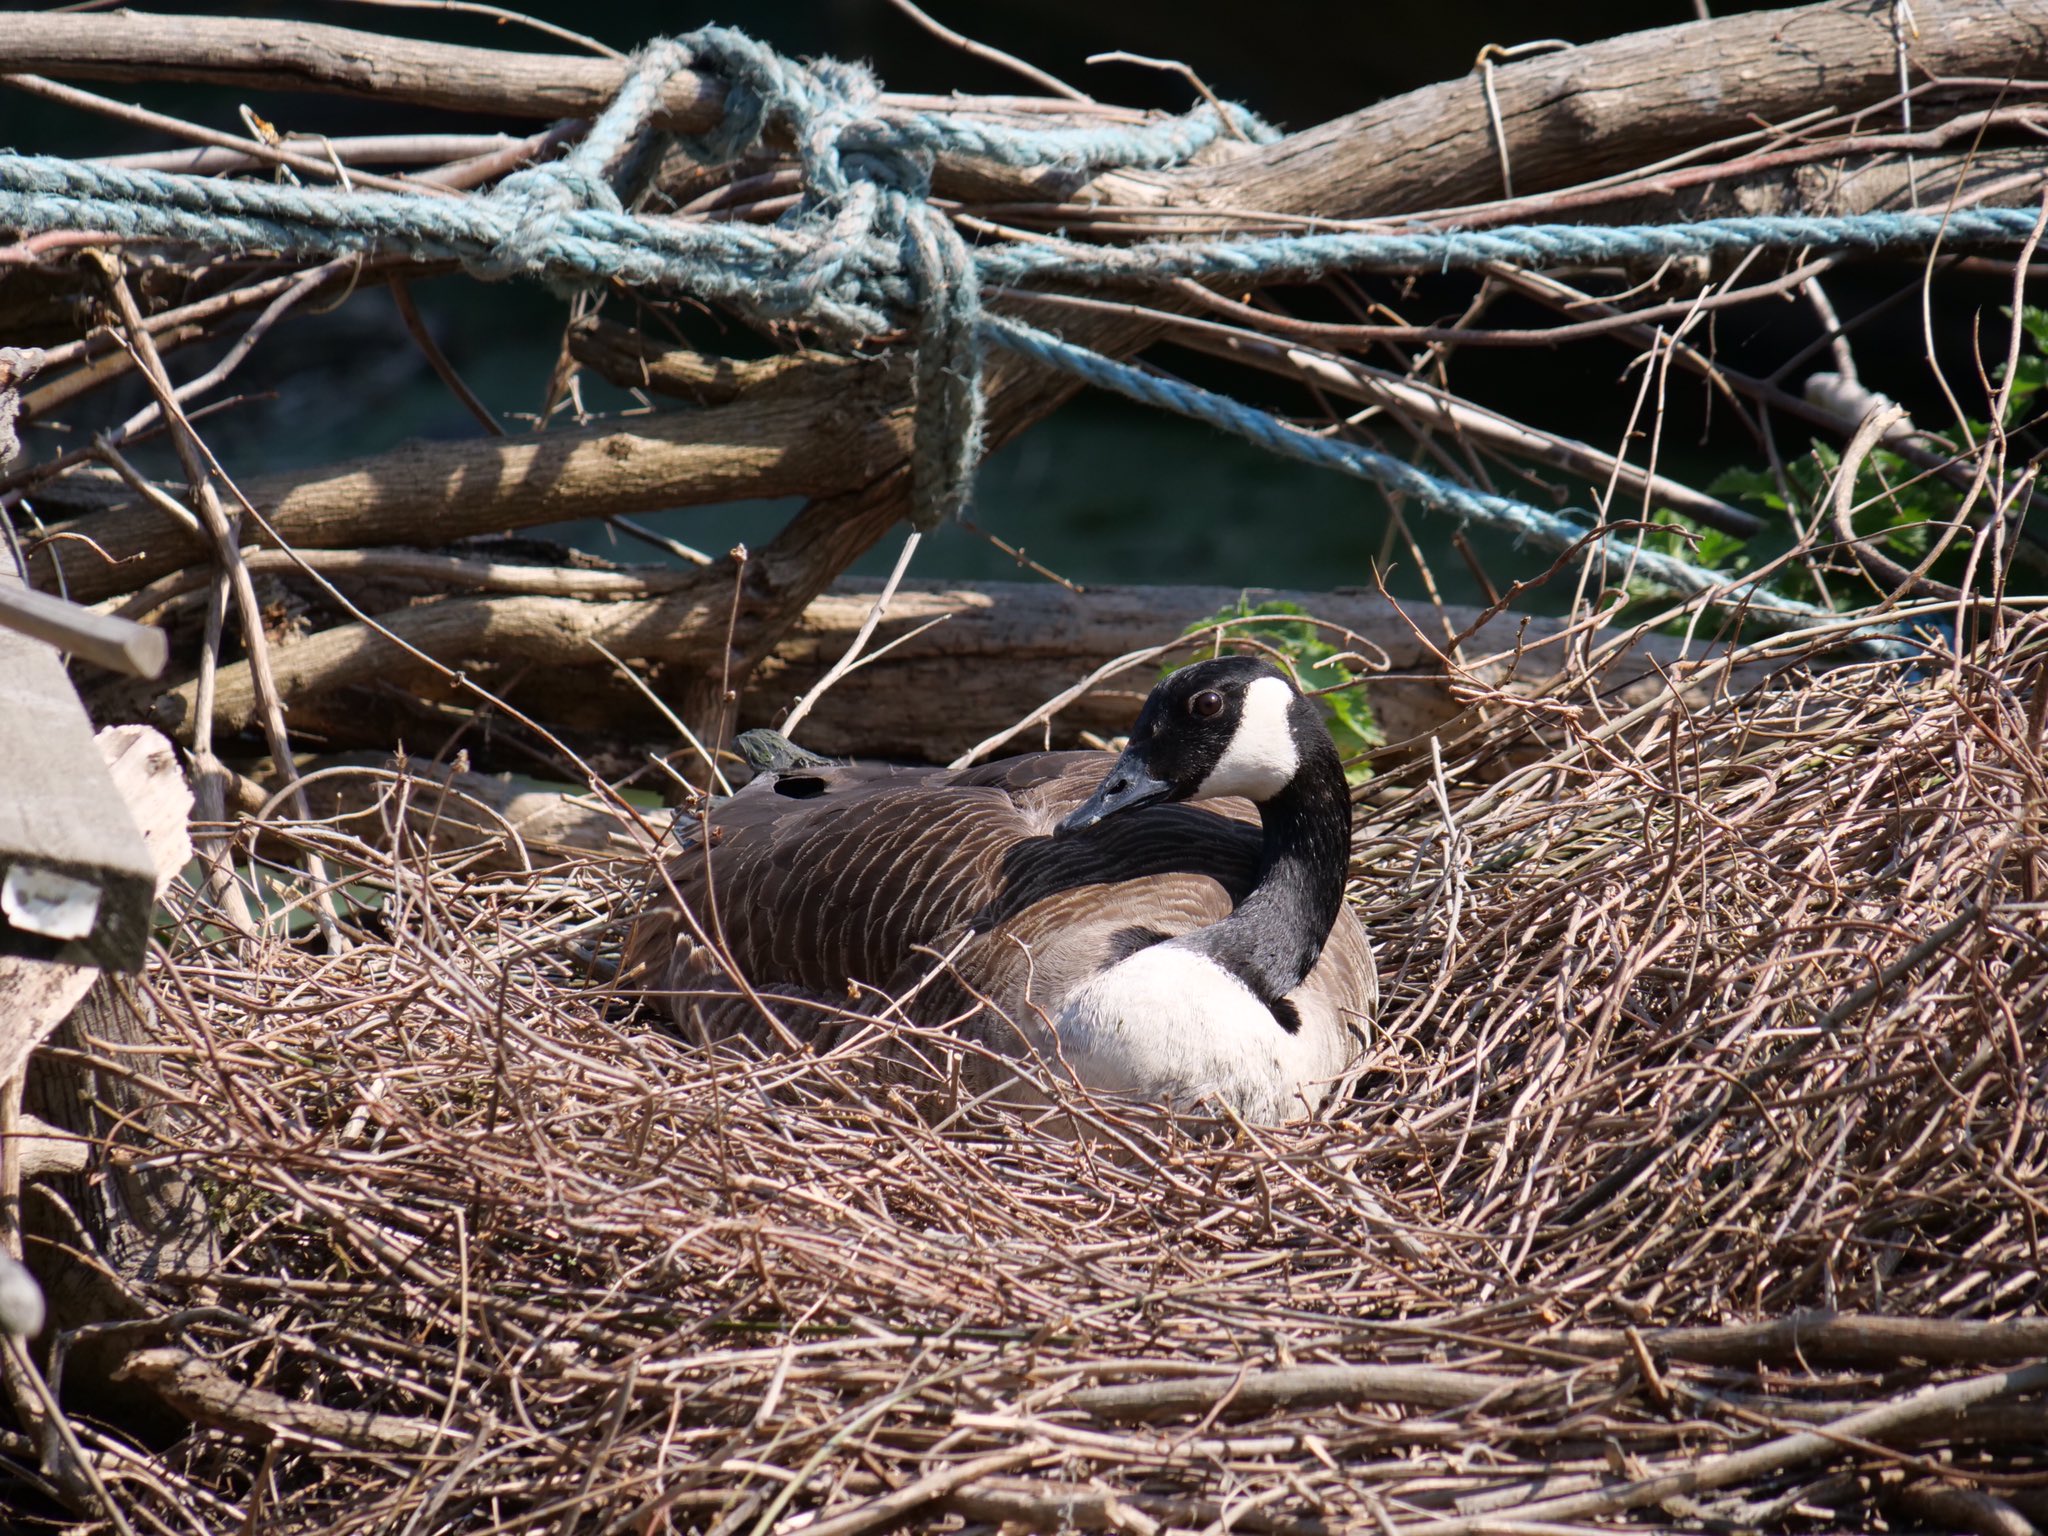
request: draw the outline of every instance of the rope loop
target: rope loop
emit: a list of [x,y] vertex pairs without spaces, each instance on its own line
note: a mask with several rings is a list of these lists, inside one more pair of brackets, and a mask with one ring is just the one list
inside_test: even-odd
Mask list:
[[839,339],[854,342],[873,339],[894,325],[884,298],[907,288],[914,315],[912,522],[924,530],[965,511],[982,448],[979,278],[970,251],[950,220],[928,203],[931,180],[942,138],[927,115],[883,113],[880,85],[865,66],[824,59],[802,66],[728,27],[707,27],[684,37],[678,45],[695,67],[720,74],[727,82],[726,114],[719,129],[684,146],[704,158],[726,163],[756,148],[772,129],[786,129],[794,141],[802,171],[803,198],[778,224],[806,247],[785,288],[765,285],[752,306],[757,314],[817,326],[833,315],[855,323]]
[[557,160],[506,176],[485,200],[503,222],[494,248],[466,263],[477,275],[494,280],[523,276],[548,276],[568,215],[586,211],[622,215],[638,195],[652,161],[650,125],[667,80],[690,61],[681,45],[663,38],[643,49],[618,92],[571,153]]
[[1109,165],[1151,169],[1182,163],[1230,130],[1256,142],[1272,142],[1278,134],[1243,108],[1207,106],[1163,123],[1023,131],[955,116],[884,109],[878,82],[866,66],[825,59],[801,65],[733,28],[709,26],[683,36],[675,45],[694,66],[726,81],[726,110],[718,128],[683,145],[705,163],[729,163],[760,146],[771,130],[788,131],[802,167],[803,197],[778,226],[802,237],[807,248],[785,285],[763,284],[748,305],[760,317],[819,324],[839,320],[845,341],[871,340],[891,326],[888,301],[906,289],[916,316],[912,472],[913,525],[925,530],[966,508],[982,448],[981,278],[972,252],[951,222],[927,201],[940,154],[968,155],[1012,167],[1055,167],[1081,174]]
[[923,300],[919,310],[914,373],[916,410],[912,448],[913,526],[923,532],[965,511],[982,451],[983,401],[979,286],[971,252],[950,219],[926,202],[898,192],[889,195],[904,200],[905,251],[910,259]]

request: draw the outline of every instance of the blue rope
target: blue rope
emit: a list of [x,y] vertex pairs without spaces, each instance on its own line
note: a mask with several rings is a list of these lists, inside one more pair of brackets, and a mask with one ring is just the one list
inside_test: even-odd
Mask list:
[[656,45],[726,79],[729,94],[721,126],[684,146],[706,162],[726,163],[762,141],[772,125],[785,126],[797,144],[805,195],[782,228],[808,234],[791,268],[756,269],[743,307],[778,318],[832,321],[854,336],[877,334],[889,308],[910,307],[916,318],[912,454],[913,525],[925,530],[966,509],[982,447],[979,268],[956,227],[927,201],[933,164],[941,153],[970,156],[1012,167],[1057,167],[1081,174],[1106,165],[1161,167],[1181,163],[1227,129],[1270,143],[1276,133],[1240,108],[1231,108],[1229,122],[1213,107],[1150,125],[1020,131],[942,114],[885,112],[879,84],[866,67],[827,60],[802,67],[735,29],[708,26],[673,44]]
[[[1599,519],[1580,509],[1560,513],[1444,481],[1388,455],[1351,442],[1312,435],[1225,396],[1112,359],[1050,333],[1006,317],[988,316],[982,321],[984,332],[1007,348],[1101,389],[1217,427],[1275,454],[1373,482],[1392,494],[1409,496],[1428,509],[1505,531],[1518,543],[1530,540],[1553,549],[1566,549],[1598,530]],[[1764,615],[1795,623],[1834,617],[1833,613],[1750,584],[1726,591],[1727,578],[1632,544],[1617,534],[1605,534],[1589,547],[1630,573],[1672,593],[1689,596],[1715,592],[1722,603],[1747,606]]]
[[1925,249],[1940,239],[1951,245],[2001,245],[2023,243],[2038,222],[2036,209],[1980,208],[1933,214],[1883,212],[1837,216],[1753,216],[1660,225],[1527,225],[1477,231],[1440,231],[1400,234],[1340,232],[1258,237],[1199,243],[1153,241],[1111,248],[1065,241],[1006,245],[977,253],[984,281],[1013,283],[1034,280],[1157,283],[1186,278],[1255,282],[1312,280],[1337,270],[1395,273],[1448,272],[1499,263],[1534,269],[1550,266],[1651,261],[1672,257],[1742,253],[1755,249],[1856,253]]
[[[29,235],[55,229],[103,229],[121,237],[320,258],[360,253],[446,260],[543,279],[589,282],[612,278],[728,303],[767,319],[801,319],[826,332],[871,338],[894,327],[893,313],[915,302],[910,262],[902,250],[868,249],[847,230],[818,229],[798,218],[774,226],[637,216],[597,205],[563,209],[540,221],[507,216],[512,184],[557,173],[553,165],[518,174],[489,196],[465,200],[203,178],[89,165],[54,157],[0,154],[0,226]],[[1254,282],[1310,279],[1334,271],[1441,272],[1500,262],[1534,268],[1764,249],[1851,252],[1928,248],[1938,236],[1953,245],[2016,245],[2032,233],[2036,210],[1984,208],[1939,215],[1877,213],[1826,217],[1764,216],[1673,225],[1535,226],[1393,235],[1350,232],[1108,247],[1063,240],[973,249],[971,265],[981,282],[1070,281],[1141,283],[1191,278]]]
[[[1106,166],[1159,167],[1180,164],[1227,132],[1270,143],[1278,134],[1242,108],[1204,106],[1180,117],[1136,125],[1021,130],[962,117],[884,108],[879,85],[865,67],[827,60],[800,66],[733,29],[710,27],[643,49],[612,102],[569,156],[507,177],[486,197],[455,199],[111,171],[46,156],[0,156],[0,226],[31,234],[58,228],[104,230],[119,237],[318,258],[357,254],[455,261],[486,279],[518,276],[581,284],[610,279],[719,302],[761,323],[798,322],[841,343],[887,335],[904,312],[916,316],[913,522],[927,528],[964,509],[981,451],[980,268],[955,227],[928,203],[932,167],[941,153],[1082,175]],[[628,212],[651,162],[649,125],[668,77],[684,67],[706,68],[728,81],[726,112],[717,130],[682,145],[706,160],[730,162],[779,127],[795,140],[804,172],[804,199],[775,229],[646,218]]]
[[1226,103],[1229,121],[1206,104],[1185,115],[1137,125],[1016,129],[947,114],[900,111],[880,106],[880,87],[866,67],[827,59],[800,66],[739,31],[712,25],[678,39],[694,65],[729,82],[725,116],[719,129],[687,145],[706,163],[725,163],[755,146],[778,123],[791,128],[809,172],[816,167],[828,189],[836,178],[831,166],[862,156],[887,159],[899,156],[953,154],[1016,168],[1058,168],[1080,173],[1106,168],[1163,169],[1180,164],[1232,130],[1257,143],[1277,142],[1279,133],[1242,107]]
[[[883,337],[914,316],[913,524],[923,529],[965,509],[982,449],[982,342],[990,339],[1099,385],[1209,422],[1288,456],[1363,476],[1438,509],[1489,522],[1556,548],[1571,545],[1587,530],[1533,506],[1463,490],[1378,453],[1301,434],[1263,412],[1147,374],[981,309],[983,284],[1307,280],[1338,270],[1412,272],[1461,270],[1496,261],[1531,268],[1773,248],[1837,252],[2023,242],[2036,222],[2032,210],[1974,209],[1951,213],[1719,219],[1692,224],[1607,227],[1559,225],[1388,234],[1348,231],[1106,247],[1063,238],[973,249],[928,199],[933,164],[943,154],[1073,173],[1180,165],[1227,132],[1270,143],[1275,131],[1238,106],[1210,107],[1139,125],[1021,128],[888,107],[867,68],[825,59],[802,66],[733,29],[710,27],[643,49],[612,102],[570,155],[507,177],[488,195],[460,199],[193,177],[91,166],[48,156],[0,155],[0,226],[26,235],[61,229],[103,230],[122,238],[316,258],[362,253],[456,262],[484,278],[523,277],[576,284],[613,280],[719,303],[761,324],[796,323],[842,345]],[[650,124],[669,76],[691,66],[727,81],[725,114],[716,129],[680,144],[706,163],[728,163],[780,130],[795,143],[803,174],[801,200],[773,226],[641,216],[633,212],[655,158]],[[1699,592],[1719,584],[1682,563],[1616,545],[1612,553],[1673,591]],[[1747,588],[1735,598],[1788,615],[1819,612]]]

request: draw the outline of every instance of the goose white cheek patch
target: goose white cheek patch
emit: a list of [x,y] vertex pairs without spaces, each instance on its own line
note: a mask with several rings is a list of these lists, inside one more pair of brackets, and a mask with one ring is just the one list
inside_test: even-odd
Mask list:
[[1293,692],[1280,678],[1260,677],[1248,686],[1238,724],[1225,753],[1201,784],[1193,798],[1199,799],[1238,794],[1259,803],[1279,793],[1293,778],[1300,764],[1289,717]]

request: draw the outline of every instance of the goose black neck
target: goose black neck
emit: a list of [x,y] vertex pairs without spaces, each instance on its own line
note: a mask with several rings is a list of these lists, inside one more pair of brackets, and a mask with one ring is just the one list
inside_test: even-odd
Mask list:
[[1350,836],[1350,803],[1340,757],[1327,736],[1318,729],[1301,744],[1301,764],[1285,789],[1262,804],[1263,852],[1255,886],[1227,918],[1189,936],[1188,942],[1237,975],[1269,1008],[1299,985],[1316,963],[1342,905]]

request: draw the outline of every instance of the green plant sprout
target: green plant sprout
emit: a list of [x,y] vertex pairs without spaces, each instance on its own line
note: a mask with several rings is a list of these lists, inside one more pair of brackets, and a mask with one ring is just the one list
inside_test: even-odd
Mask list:
[[[1929,475],[1900,454],[1879,445],[1859,465],[1852,500],[1852,525],[1860,537],[1877,539],[1882,550],[1901,564],[1913,565],[1926,555],[1936,536],[1960,511],[1964,494],[1958,487]],[[1769,470],[1740,467],[1723,472],[1707,489],[1714,495],[1750,501],[1779,515],[1787,527],[1794,520],[1807,527],[1823,516],[1842,455],[1833,446],[1815,440],[1809,454],[1786,463],[1783,488]],[[1644,536],[1644,547],[1722,574],[1738,575],[1754,563],[1743,539],[1705,527],[1682,515],[1660,508]],[[2025,341],[2013,371],[2002,424],[2008,433],[2025,425],[2048,379],[2048,310],[2026,305],[2019,314]],[[1789,566],[1769,584],[1773,589],[1811,602],[1820,599],[1820,589],[1805,570]],[[1969,421],[1970,437],[1981,442],[1991,431],[1985,421]],[[1944,560],[1960,559],[1967,550],[1968,532]],[[1830,593],[1838,607],[1850,602],[1842,593]],[[2001,363],[1993,377],[2002,384],[2006,370]]]

